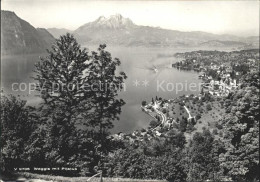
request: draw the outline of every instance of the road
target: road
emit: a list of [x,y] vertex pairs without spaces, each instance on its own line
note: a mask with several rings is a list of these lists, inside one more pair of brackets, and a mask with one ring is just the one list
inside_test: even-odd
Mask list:
[[164,124],[167,120],[167,116],[166,118],[165,114],[160,111],[156,109],[155,110],[160,116],[161,114],[162,119],[161,123]]
[[190,112],[186,106],[184,106],[184,107],[187,112],[189,116],[189,118],[187,119],[189,119],[193,118],[190,113]]

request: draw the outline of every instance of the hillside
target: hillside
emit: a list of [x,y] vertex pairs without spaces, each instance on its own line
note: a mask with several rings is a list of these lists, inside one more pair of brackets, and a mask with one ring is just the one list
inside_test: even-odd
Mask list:
[[39,28],[35,29],[32,25],[18,17],[14,12],[6,11],[1,11],[1,22],[2,29],[1,33],[2,41],[2,54],[34,53],[43,51],[50,46],[54,39],[66,33],[73,33],[80,43],[84,45],[97,45],[103,43],[116,46],[125,46],[134,47],[138,46],[147,47],[221,47],[227,47],[239,49],[259,48],[259,37],[255,36],[247,37],[247,38],[230,35],[218,35],[210,33],[197,31],[187,32],[183,32],[175,30],[169,30],[158,27],[143,26],[137,25],[131,20],[129,18],[125,18],[119,14],[113,15],[107,18],[102,16],[92,22],[87,23],[81,26],[74,31],[62,28],[53,28],[45,29]]
[[67,33],[72,33],[73,31],[63,28],[58,29],[60,28],[49,28],[46,30],[56,38],[58,38],[62,35],[66,34]]
[[205,42],[204,42],[200,44],[200,46],[211,47],[239,47],[248,45],[247,43],[235,41],[224,41],[213,40]]
[[133,21],[128,18],[124,18],[122,15],[118,14],[117,15],[113,15],[108,18],[102,16],[92,22],[87,23],[81,26],[73,32],[78,39],[80,43],[85,44],[93,44],[106,43],[112,45],[134,46],[157,47],[183,47],[204,46],[239,47],[248,45],[257,46],[257,37],[244,38],[231,35],[219,35],[203,32],[197,31],[187,32],[183,32],[175,30],[171,30],[163,29],[158,27],[142,26],[136,25]]
[[18,17],[14,12],[6,11],[1,11],[1,50],[2,54],[11,54],[30,53],[43,52],[47,47],[48,49],[54,40],[54,38],[46,29],[38,28],[40,29],[35,29],[34,27],[24,20]]

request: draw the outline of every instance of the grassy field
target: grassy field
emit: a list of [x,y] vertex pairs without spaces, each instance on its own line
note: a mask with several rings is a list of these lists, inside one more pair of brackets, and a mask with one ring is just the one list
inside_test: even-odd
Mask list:
[[204,128],[205,129],[209,129],[211,131],[215,130],[213,133],[218,137],[217,135],[219,131],[218,130],[216,126],[218,122],[218,120],[222,117],[225,112],[224,108],[223,108],[218,100],[201,102],[198,97],[191,96],[178,98],[173,102],[168,102],[167,108],[166,109],[168,113],[167,116],[174,119],[176,123],[178,123],[184,118],[188,118],[188,114],[184,107],[185,105],[189,111],[192,117],[200,116],[200,118],[196,119],[196,123],[194,126],[194,130],[189,132],[189,131],[185,132],[184,134],[188,142],[195,132],[202,132]]
[[[31,173],[25,172],[20,172],[15,175],[16,177],[15,179],[11,179],[12,182],[13,181],[20,181],[39,182],[46,182],[50,181],[61,182],[87,182],[87,180],[91,177],[68,177],[58,176],[44,175]],[[167,182],[164,180],[147,180],[139,179],[121,178],[107,178],[106,177],[102,178],[102,180],[104,182]],[[95,177],[88,181],[91,182],[100,182],[100,177]],[[4,181],[6,181],[5,178]],[[10,180],[10,179],[8,180],[9,182]]]
[[[207,121],[209,128],[212,128],[217,120],[220,119],[224,112],[224,110],[221,106],[219,102],[220,101],[211,101],[199,102],[195,100],[197,99],[191,98],[186,98],[180,99],[181,98],[174,100],[176,101],[168,104],[167,110],[169,111],[169,115],[167,115],[171,118],[174,118],[176,121],[178,117],[180,121],[180,119],[184,118],[188,118],[188,114],[184,108],[184,104],[188,109],[190,112],[192,117],[194,117],[198,115],[198,114],[201,115],[201,118],[197,120],[199,121],[196,123],[200,123],[200,121]],[[207,109],[207,105],[210,105],[211,109],[209,110]],[[182,102],[182,105],[178,104]]]

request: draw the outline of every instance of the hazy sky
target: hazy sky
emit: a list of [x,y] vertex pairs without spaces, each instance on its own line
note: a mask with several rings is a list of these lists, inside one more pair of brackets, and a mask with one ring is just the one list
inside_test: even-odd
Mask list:
[[93,21],[103,14],[106,17],[118,13],[131,19],[135,23],[139,25],[157,26],[164,28],[185,31],[203,31],[220,34],[226,33],[246,36],[251,35],[259,35],[259,1],[188,1],[122,1],[107,1],[67,0],[2,0],[2,9],[7,10],[14,11],[18,16],[27,21],[35,27],[52,28],[52,27],[61,28],[65,28],[73,30],[88,22]]

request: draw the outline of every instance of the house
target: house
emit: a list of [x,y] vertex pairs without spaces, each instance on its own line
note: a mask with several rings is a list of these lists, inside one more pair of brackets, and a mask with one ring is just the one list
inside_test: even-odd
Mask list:
[[161,133],[156,130],[155,132],[157,136],[161,136],[162,133]]

